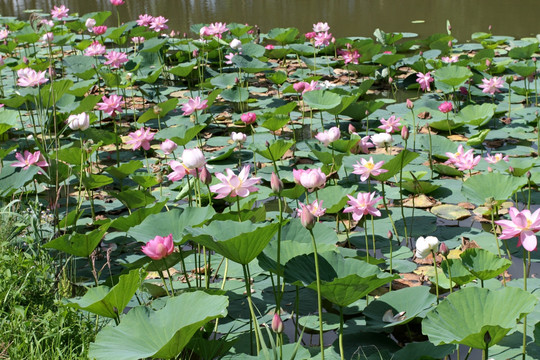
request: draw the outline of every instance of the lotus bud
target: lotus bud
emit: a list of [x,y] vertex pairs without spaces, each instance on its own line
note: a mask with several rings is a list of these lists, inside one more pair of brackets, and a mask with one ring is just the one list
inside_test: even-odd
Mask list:
[[414,106],[413,102],[409,99],[406,100],[406,105],[408,109],[413,109],[414,107]]
[[271,179],[271,188],[274,193],[279,194],[280,194],[284,187],[283,183],[279,178],[275,172],[272,172]]
[[423,57],[423,51],[420,51],[419,54],[420,57]]
[[489,25],[488,27],[488,31],[490,31],[490,33],[492,29],[492,25]]
[[265,145],[266,147],[270,147],[270,143],[267,141],[266,140]]
[[448,47],[450,47],[451,48],[453,44],[451,40],[449,40],[448,43]]
[[153,113],[156,115],[160,115],[162,111],[162,108],[157,105],[156,104],[153,108]]
[[210,172],[208,170],[206,166],[205,165],[202,169],[202,170],[199,175],[199,177],[200,181],[204,183],[205,185],[209,185],[212,181],[212,176]]
[[229,44],[232,49],[236,49],[241,50],[242,48],[242,43],[241,41],[237,39],[233,39]]
[[365,113],[366,116],[370,115],[369,114],[369,110],[366,110]]
[[530,171],[529,170],[526,174],[528,180],[530,180],[532,175]]
[[24,64],[28,65],[29,63],[29,61],[27,57],[25,56],[23,56],[23,60],[22,58]]
[[160,146],[161,150],[166,154],[168,155],[174,152],[176,149],[178,145],[173,141],[169,139],[167,139],[161,143]]
[[88,18],[85,23],[86,28],[88,29],[92,29],[96,24],[96,20],[92,18]]
[[514,173],[514,168],[511,166],[509,166],[508,171],[511,175],[512,174]]
[[355,125],[349,124],[348,127],[349,134],[350,132],[351,134],[356,132],[356,128],[353,126]]
[[449,250],[447,246],[443,241],[440,245],[439,250],[440,253],[446,258],[448,256],[449,252]]
[[389,84],[392,84],[393,82],[393,78],[391,77],[390,76],[388,80]]
[[486,59],[485,61],[485,65],[488,67],[490,67],[491,63],[490,59]]
[[194,51],[193,49],[192,56],[195,58],[198,56],[199,52],[196,48]]
[[403,140],[407,141],[409,137],[409,130],[408,126],[403,126],[401,130],[401,136],[403,139]]
[[390,240],[392,240],[393,236],[393,234],[391,230],[390,229],[387,233],[387,238]]
[[283,332],[283,323],[278,313],[275,313],[273,318],[272,320],[271,327],[274,332],[280,334]]
[[302,212],[300,217],[301,219],[301,223],[306,229],[311,230],[315,226],[316,218],[306,206],[302,204]]

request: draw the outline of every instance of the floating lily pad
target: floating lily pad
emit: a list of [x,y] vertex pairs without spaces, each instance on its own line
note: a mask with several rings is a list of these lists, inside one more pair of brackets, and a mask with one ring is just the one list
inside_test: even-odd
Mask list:
[[449,220],[461,220],[471,216],[471,213],[467,210],[459,206],[455,205],[448,204],[439,205],[431,208],[431,212],[437,216]]

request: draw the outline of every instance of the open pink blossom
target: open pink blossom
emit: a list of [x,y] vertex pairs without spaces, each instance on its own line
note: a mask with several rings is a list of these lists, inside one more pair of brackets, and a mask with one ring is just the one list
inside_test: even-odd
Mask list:
[[315,137],[315,138],[320,141],[325,145],[323,146],[327,146],[331,143],[339,139],[341,134],[340,133],[340,129],[337,127],[333,127],[328,130],[324,130],[323,132],[319,132]]
[[364,215],[381,216],[380,211],[375,207],[376,203],[382,199],[382,196],[377,197],[375,192],[371,193],[359,193],[356,198],[351,195],[347,195],[350,200],[346,204],[351,205],[343,210],[344,213],[352,213],[352,216],[355,221],[360,221]]
[[124,63],[128,62],[127,54],[123,52],[111,51],[109,53],[104,56],[107,60],[104,65],[110,65],[112,69],[113,68],[121,68]]
[[103,55],[106,51],[106,47],[99,42],[98,41],[94,41],[85,49],[84,54],[87,56],[98,56]]
[[496,93],[500,92],[500,88],[504,87],[504,81],[502,77],[497,77],[495,76],[487,80],[486,78],[482,79],[483,84],[478,86],[479,88],[483,89],[482,92],[488,94],[493,95]]
[[149,27],[151,25],[153,18],[154,17],[148,14],[142,14],[138,16],[138,20],[136,20],[137,25]]
[[313,31],[317,33],[322,32],[326,32],[330,30],[330,28],[327,22],[319,22],[315,24],[313,24]]
[[215,22],[215,23],[210,24],[207,29],[208,29],[208,34],[217,36],[218,38],[222,38],[222,34],[230,30],[226,27],[226,23],[219,22]]
[[294,84],[293,87],[297,92],[301,92],[303,96],[305,92],[317,90],[321,89],[321,88],[316,80],[312,80],[310,83],[304,82],[299,82]]
[[186,116],[190,115],[196,111],[198,110],[202,110],[206,108],[207,108],[207,100],[203,100],[198,96],[194,98],[190,98],[187,103],[183,104],[182,107],[183,115]]
[[265,46],[265,49],[268,50],[272,50],[274,49],[274,45],[270,44],[269,44]]
[[434,80],[429,71],[425,74],[418,72],[416,82],[420,84],[421,89],[424,91],[431,91],[430,85]]
[[494,164],[502,160],[503,161],[508,162],[509,160],[509,159],[508,155],[504,156],[503,155],[502,153],[498,153],[494,155],[489,155],[489,154],[484,158],[486,162],[491,163],[489,164]]
[[168,234],[170,235],[164,237],[158,236],[151,240],[146,243],[141,249],[143,253],[149,257],[154,260],[159,260],[164,258],[171,254],[174,250],[173,234]]
[[231,52],[224,56],[226,60],[226,61],[223,62],[228,65],[232,65],[233,63],[233,61],[232,61],[235,55],[235,54]]
[[315,40],[314,45],[315,46],[317,47],[322,46],[328,46],[330,43],[332,39],[332,34],[327,32],[319,32],[321,33],[317,33],[314,39]]
[[178,181],[182,179],[187,175],[197,176],[195,175],[200,174],[201,174],[204,168],[194,169],[189,169],[182,163],[176,160],[174,160],[169,163],[169,165],[173,171],[167,175],[167,178],[171,181]]
[[319,167],[315,169],[298,170],[293,169],[293,175],[295,182],[301,185],[305,188],[310,192],[324,187],[326,183],[326,176]]
[[21,167],[25,170],[29,168],[32,164],[39,167],[47,167],[48,164],[41,154],[41,152],[37,151],[31,154],[28,150],[24,150],[24,155],[18,152],[14,155],[18,161],[11,164],[12,167]]
[[441,58],[441,61],[448,64],[453,63],[454,63],[458,62],[459,58],[457,55],[455,55],[451,57],[446,56]]
[[122,96],[116,95],[114,94],[109,97],[105,96],[101,97],[103,102],[97,103],[99,110],[101,110],[108,114],[109,116],[114,117],[116,114],[116,112],[121,112],[122,110],[122,106],[124,105],[124,101],[122,100]]
[[247,125],[255,123],[257,118],[256,114],[252,112],[247,112],[249,113],[243,113],[241,116],[241,121],[245,123]]
[[375,164],[371,156],[369,161],[365,160],[364,158],[360,159],[360,163],[357,163],[353,165],[354,170],[353,171],[354,174],[361,175],[361,181],[366,181],[370,175],[376,176],[389,171],[381,168],[385,161],[381,161],[376,163]]
[[107,26],[103,25],[101,26],[97,26],[93,27],[91,31],[96,35],[103,35],[107,30]]
[[451,102],[446,102],[448,101],[441,103],[438,107],[439,111],[440,111],[443,113],[448,113],[452,111],[453,110],[453,106]]
[[307,40],[312,40],[310,39],[316,38],[314,37],[318,34],[315,32],[309,32],[304,35]]
[[126,143],[133,146],[132,150],[135,150],[141,147],[145,150],[150,150],[150,141],[152,141],[154,137],[154,133],[150,132],[150,128],[142,128],[128,134],[131,139],[127,139]]
[[45,76],[45,71],[36,71],[30,68],[24,68],[17,71],[18,78],[17,83],[19,86],[26,87],[31,87],[38,86],[49,81]]
[[52,18],[59,20],[60,20],[65,17],[69,17],[68,16],[69,9],[64,6],[66,5],[61,5],[60,7],[54,6],[52,10],[51,9],[51,14]]
[[306,209],[314,216],[318,218],[324,215],[327,209],[322,207],[323,201],[324,200],[315,200],[310,204],[306,205],[302,203],[300,203],[300,207],[296,209],[298,217],[301,217],[303,211]]
[[475,150],[471,149],[466,152],[456,157],[454,161],[454,166],[455,166],[461,171],[471,170],[477,165],[481,159],[481,155],[475,156],[474,155],[474,151]]
[[9,35],[10,31],[6,29],[0,29],[0,40],[6,40]]
[[444,164],[448,165],[453,164],[455,163],[457,159],[465,153],[465,151],[463,145],[460,144],[458,147],[457,152],[453,153],[450,152],[446,152],[445,154],[448,158],[448,159]]
[[259,184],[261,177],[256,177],[248,178],[250,169],[249,165],[243,167],[238,176],[229,168],[226,169],[227,175],[220,173],[215,173],[216,176],[222,183],[210,186],[211,191],[218,194],[215,198],[220,199],[230,195],[232,197],[240,196],[241,197],[247,197],[250,193],[258,190],[259,189],[253,185]]
[[358,51],[357,49],[351,49],[349,50],[342,50],[338,51],[338,55],[339,53],[343,58],[345,66],[346,65],[350,63],[357,64],[359,63],[359,59],[361,56]]
[[380,119],[381,124],[378,128],[385,130],[386,133],[393,133],[394,131],[398,131],[401,124],[400,122],[401,118],[397,117],[397,119],[395,115],[392,115],[386,120],[383,118]]
[[361,153],[365,153],[365,154],[369,153],[369,148],[375,147],[375,145],[374,144],[370,142],[370,136],[363,136],[357,143],[350,151],[355,154]]
[[540,209],[537,209],[533,214],[528,210],[524,210],[520,212],[514,206],[509,209],[511,220],[499,220],[494,222],[502,227],[502,234],[498,237],[501,239],[508,239],[519,236],[517,246],[522,246],[528,251],[532,251],[537,249],[537,236],[534,234],[540,230]]
[[168,29],[168,27],[166,24],[169,20],[162,16],[158,16],[153,18],[150,24],[150,29],[154,30],[156,32],[160,32],[160,31]]

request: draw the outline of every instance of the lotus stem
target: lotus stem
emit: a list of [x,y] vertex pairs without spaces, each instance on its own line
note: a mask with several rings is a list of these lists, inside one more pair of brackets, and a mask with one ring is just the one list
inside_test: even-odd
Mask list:
[[[528,275],[527,268],[527,262],[528,258],[527,254],[527,250],[523,249],[523,288],[526,292],[527,290],[527,279]],[[522,359],[525,360],[526,358],[527,333],[527,316],[526,314],[523,320],[523,334],[522,355]],[[529,255],[530,257],[530,252]]]
[[345,360],[344,354],[343,341],[343,328],[344,322],[343,311],[343,307],[341,306],[339,307],[340,311],[340,322],[339,341],[339,345],[341,360]]
[[[250,352],[253,356],[253,325],[255,321],[256,317],[253,307],[251,293],[250,279],[248,275],[248,265],[242,265],[243,269],[247,298],[251,315],[250,328]],[[257,330],[255,331],[257,356],[259,354],[259,346],[260,342]]]
[[319,338],[321,354],[321,359],[324,360],[324,338],[322,315],[323,315],[322,310],[321,284],[319,268],[317,248],[315,238],[312,229],[309,230],[311,236],[314,253],[315,265],[316,272],[317,294],[318,302],[319,324]]
[[439,303],[439,288],[438,273],[437,268],[436,255],[434,251],[432,249],[433,263],[435,272],[436,288],[436,296],[437,306]]
[[428,129],[429,147],[429,157],[428,155],[429,164],[431,172],[431,178],[433,181],[433,168],[432,149],[432,143],[431,132],[429,122],[427,125]]
[[180,244],[178,247],[181,258],[181,262],[182,270],[184,274],[188,288],[192,289],[191,288],[191,286],[185,263],[183,253],[182,247]]
[[172,296],[173,298],[174,296],[174,289],[172,279],[172,277],[170,273],[169,268],[166,263],[165,260],[165,258],[162,259],[162,260],[167,272],[170,285],[171,289],[170,289]]

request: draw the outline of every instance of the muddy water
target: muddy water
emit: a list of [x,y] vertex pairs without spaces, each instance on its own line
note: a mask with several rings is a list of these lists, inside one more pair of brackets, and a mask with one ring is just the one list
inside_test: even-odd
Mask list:
[[[385,31],[413,32],[425,37],[437,32],[446,32],[446,19],[451,21],[453,35],[463,42],[468,40],[473,32],[488,30],[488,26],[492,25],[494,34],[521,37],[535,36],[540,30],[537,19],[540,8],[540,1],[536,0],[509,1],[505,0],[349,0],[175,0],[127,0],[125,5],[119,6],[122,21],[136,19],[139,14],[147,13],[155,16],[162,15],[169,19],[169,27],[182,33],[189,32],[190,25],[218,21],[257,24],[263,32],[275,27],[297,27],[303,32],[309,31],[313,23],[320,21],[328,22],[334,36],[371,36],[377,27]],[[73,12],[85,13],[101,10],[112,10],[109,0],[2,0],[0,4],[0,15],[26,18],[25,10],[38,9],[48,12],[55,5],[64,4]]]

